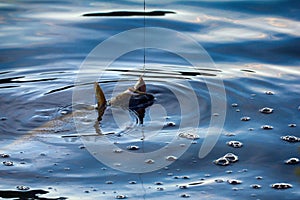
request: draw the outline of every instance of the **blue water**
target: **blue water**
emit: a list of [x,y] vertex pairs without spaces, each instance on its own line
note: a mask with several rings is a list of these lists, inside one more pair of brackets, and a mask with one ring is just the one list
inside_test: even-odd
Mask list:
[[[169,166],[148,173],[127,173],[106,165],[95,158],[83,138],[79,137],[71,114],[79,108],[71,97],[78,87],[74,86],[84,61],[95,47],[110,37],[125,31],[144,26],[144,16],[118,17],[82,17],[87,13],[119,11],[143,11],[143,1],[36,1],[1,1],[0,6],[0,139],[0,154],[9,154],[8,158],[0,158],[0,197],[14,199],[114,199],[119,195],[125,195],[129,199],[182,199],[185,195],[192,199],[299,199],[300,164],[289,165],[284,162],[291,157],[300,158],[299,142],[282,141],[281,136],[292,135],[299,137],[300,116],[300,72],[299,68],[300,2],[296,0],[232,1],[221,0],[205,1],[146,1],[146,11],[174,11],[163,16],[145,16],[145,27],[158,27],[178,31],[179,35],[170,35],[175,43],[169,43],[159,35],[145,35],[171,48],[177,47],[184,53],[194,54],[195,50],[189,43],[180,43],[180,33],[201,44],[215,63],[215,67],[198,66],[196,70],[184,59],[171,52],[146,48],[146,64],[143,72],[143,50],[136,50],[123,55],[107,68],[105,74],[98,80],[108,99],[124,89],[133,86],[140,75],[144,73],[148,91],[156,97],[156,104],[146,109],[144,125],[132,123],[124,134],[122,129],[129,124],[125,121],[117,129],[108,109],[101,126],[104,131],[115,131],[123,134],[108,134],[108,138],[126,152],[127,145],[136,145],[141,148],[135,152],[140,154],[162,148],[168,144],[177,133],[183,118],[192,122],[200,112],[198,131],[201,138],[186,143],[191,144],[184,154]],[[201,160],[198,155],[211,119],[225,117],[225,122],[221,134],[211,152]],[[180,111],[180,103],[174,94],[174,90],[183,96],[191,91],[180,84],[186,80],[195,93],[195,109],[188,112]],[[212,162],[230,152],[238,155],[239,161],[226,166],[218,166]],[[92,71],[86,71],[83,77],[93,77],[105,69],[100,58]],[[220,98],[226,106],[224,110],[213,110],[212,98]],[[244,143],[242,148],[231,148],[225,143],[235,139]],[[293,188],[275,189],[270,185],[283,182],[291,184]],[[263,107],[274,108],[274,113],[266,114],[258,112]],[[89,111],[84,120],[95,119],[95,111]],[[226,182],[232,179],[242,180],[241,184],[233,185]],[[218,93],[222,87],[221,83],[225,84],[226,98]],[[123,46],[131,46],[136,40],[125,40]],[[273,130],[262,130],[263,125],[273,125]],[[93,81],[84,83],[86,88],[93,88]],[[5,166],[4,161],[12,161],[14,166]],[[251,184],[260,184],[260,189],[253,189]],[[209,85],[215,86],[216,92],[209,91]],[[132,114],[129,123],[136,121],[136,116]],[[174,122],[176,126],[165,126],[166,122]],[[250,117],[250,121],[240,121],[245,116]],[[265,91],[271,91],[274,95],[268,95]],[[162,128],[161,132],[154,132],[158,128]],[[30,187],[22,190],[18,186]],[[170,149],[170,155],[177,152]],[[114,91],[117,84],[121,87]],[[92,126],[88,131],[95,131]],[[154,106],[162,105],[164,109]],[[233,102],[239,106],[233,107]]]

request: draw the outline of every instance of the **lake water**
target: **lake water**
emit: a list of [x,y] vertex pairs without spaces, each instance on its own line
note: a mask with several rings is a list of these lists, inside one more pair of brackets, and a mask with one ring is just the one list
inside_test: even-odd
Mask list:
[[[300,165],[297,161],[300,157],[300,122],[300,72],[299,68],[300,2],[295,0],[233,1],[220,0],[206,1],[146,1],[147,17],[143,18],[143,2],[135,0],[113,1],[35,1],[12,1],[0,2],[0,68],[0,181],[0,197],[10,199],[168,199],[300,199]],[[133,86],[143,73],[147,87],[147,91],[155,96],[154,104],[146,108],[144,117],[139,118],[136,113],[125,109],[108,107],[99,126],[95,124],[98,114],[92,106],[95,102],[93,91],[93,82],[98,80],[108,100],[126,88]],[[231,152],[239,157],[237,162],[228,162],[231,158],[216,160]],[[229,141],[240,141],[243,145],[238,148],[229,145]],[[101,42],[110,40],[104,49]],[[99,13],[94,16],[82,16],[89,13]],[[196,66],[189,61],[194,59],[198,62]],[[149,152],[156,152],[154,156],[147,157]],[[121,49],[129,50],[117,56]],[[118,57],[111,62],[109,55]],[[142,162],[136,160],[141,154]],[[117,40],[123,34],[127,37]],[[144,46],[146,55],[144,67]],[[99,129],[105,134],[99,136]],[[191,140],[187,136],[197,136]],[[285,163],[292,157],[292,162]]]

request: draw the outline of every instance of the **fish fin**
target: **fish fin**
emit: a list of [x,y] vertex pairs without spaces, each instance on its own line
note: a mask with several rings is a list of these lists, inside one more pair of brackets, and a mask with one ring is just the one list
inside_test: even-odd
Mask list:
[[95,95],[97,100],[98,119],[98,121],[101,121],[106,108],[106,99],[104,94],[100,86],[96,81],[94,84],[95,91]]
[[104,94],[100,86],[96,81],[94,84],[95,94],[97,102],[97,104],[98,108],[100,108],[104,106],[102,105],[106,105],[106,99]]
[[145,94],[146,90],[146,85],[142,77],[142,75],[134,86],[134,90],[140,92],[144,92]]

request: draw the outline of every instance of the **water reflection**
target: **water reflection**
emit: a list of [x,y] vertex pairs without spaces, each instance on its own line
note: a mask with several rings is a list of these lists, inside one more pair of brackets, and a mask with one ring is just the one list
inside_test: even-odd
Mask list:
[[8,199],[23,200],[29,199],[42,200],[61,200],[68,199],[64,197],[54,198],[38,197],[41,195],[49,193],[49,191],[41,190],[36,190],[22,191],[4,190],[0,190],[0,197],[6,199],[6,198]]

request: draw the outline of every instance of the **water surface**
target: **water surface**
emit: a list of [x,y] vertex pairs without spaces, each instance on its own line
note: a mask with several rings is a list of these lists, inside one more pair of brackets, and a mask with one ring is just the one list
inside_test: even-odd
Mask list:
[[[200,111],[200,136],[177,161],[165,168],[149,173],[132,174],[113,169],[98,161],[85,147],[82,140],[77,137],[61,137],[78,134],[74,122],[70,115],[77,107],[71,103],[77,75],[82,63],[91,50],[100,43],[110,37],[123,31],[144,26],[144,16],[106,16],[84,17],[85,13],[143,12],[143,1],[66,1],[5,1],[0,4],[1,13],[0,54],[1,67],[0,72],[0,132],[1,154],[8,154],[9,158],[1,158],[0,175],[0,194],[1,198],[20,199],[24,198],[47,199],[114,199],[119,195],[126,195],[128,199],[167,199],[171,198],[208,199],[299,199],[300,164],[286,165],[285,160],[293,157],[300,158],[299,142],[292,143],[282,140],[280,136],[291,135],[299,137],[300,76],[299,63],[299,10],[300,6],[298,1],[265,0],[261,1],[168,1],[164,2],[146,1],[146,11],[169,11],[175,13],[158,16],[146,16],[146,26],[166,28],[178,31],[191,37],[204,47],[215,62],[216,68],[212,69],[200,66],[200,70],[196,70],[185,60],[169,52],[147,49],[145,78],[149,92],[155,95],[157,104],[164,105],[166,112],[161,115],[154,113],[158,120],[151,123],[150,111],[152,107],[147,108],[143,128],[149,130],[159,127],[165,127],[158,133],[127,132],[118,136],[113,134],[108,136],[111,141],[119,142],[119,147],[125,150],[129,144],[141,147],[136,153],[148,152],[164,147],[177,132],[182,117],[193,120],[197,113],[181,116],[178,101],[172,92],[172,88],[183,94],[189,91],[184,87],[178,87],[182,81],[188,81],[195,92]],[[215,79],[223,79],[226,92],[226,118],[222,133],[212,151],[203,160],[197,157],[211,118],[211,97],[206,84],[213,84]],[[119,80],[126,80],[121,86],[125,88],[133,86],[138,77],[143,73],[143,50],[137,50],[124,55],[110,66],[105,75],[99,81],[108,98],[113,97],[115,87]],[[230,152],[238,155],[239,161],[226,166],[219,166],[212,162]],[[102,128],[108,131],[123,131],[115,128],[108,111],[106,114],[108,123]],[[282,182],[292,184],[292,189],[274,189],[270,185]],[[240,149],[231,147],[225,143],[236,139],[244,144]],[[273,114],[264,114],[258,111],[263,107],[274,108]],[[242,180],[241,184],[234,185],[227,183],[232,179]],[[181,49],[186,52],[194,52],[188,44]],[[263,125],[273,125],[273,130],[262,130]],[[141,127],[135,123],[135,115],[132,115],[132,127]],[[12,161],[14,166],[4,166],[4,161]],[[251,184],[259,184],[262,188],[254,189]],[[241,121],[241,117],[250,117],[250,121]],[[168,122],[174,122],[175,126],[163,126]],[[95,72],[86,72],[86,77],[93,76]],[[132,41],[124,41],[129,46]],[[92,82],[86,86],[94,87]],[[103,69],[99,62],[99,69]]]

